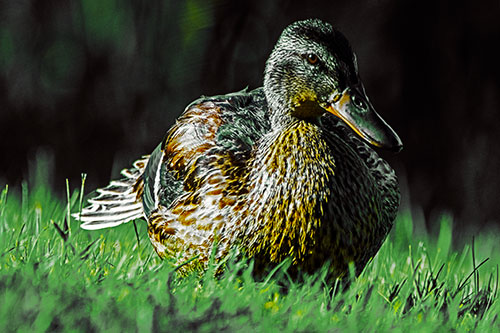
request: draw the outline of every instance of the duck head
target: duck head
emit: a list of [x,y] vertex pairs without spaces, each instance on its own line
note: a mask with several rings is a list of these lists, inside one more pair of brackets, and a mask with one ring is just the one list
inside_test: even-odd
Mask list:
[[277,126],[295,118],[317,121],[325,113],[330,113],[341,119],[358,135],[370,145],[395,151],[402,150],[402,142],[394,131],[376,112],[369,100],[359,76],[356,58],[346,38],[329,24],[317,19],[294,22],[284,30],[272,52],[266,64],[264,76],[264,89],[271,113],[271,119],[273,126]]

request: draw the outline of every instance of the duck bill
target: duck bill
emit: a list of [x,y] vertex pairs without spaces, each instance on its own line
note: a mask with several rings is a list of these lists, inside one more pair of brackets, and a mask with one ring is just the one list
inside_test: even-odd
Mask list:
[[378,115],[366,96],[362,83],[348,88],[341,93],[332,95],[331,101],[327,105],[326,110],[339,118],[347,124],[352,130],[369,144],[373,146],[393,151],[399,152],[403,147],[402,142],[393,129]]

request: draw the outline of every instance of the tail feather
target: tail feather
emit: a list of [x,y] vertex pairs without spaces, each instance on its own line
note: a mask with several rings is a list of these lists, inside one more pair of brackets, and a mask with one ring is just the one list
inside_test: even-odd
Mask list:
[[81,228],[89,230],[93,230],[117,226],[135,219],[143,217],[143,208],[142,201],[138,194],[143,185],[142,175],[144,172],[149,156],[144,156],[135,162],[131,169],[124,169],[121,173],[125,178],[111,181],[109,185],[104,188],[95,190],[97,194],[95,197],[88,199],[89,206],[83,208],[81,212],[77,212],[71,215],[81,222]]

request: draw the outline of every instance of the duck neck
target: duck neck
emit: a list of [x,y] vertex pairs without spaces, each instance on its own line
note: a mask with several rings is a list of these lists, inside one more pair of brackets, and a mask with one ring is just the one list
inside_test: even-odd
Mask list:
[[272,109],[270,108],[268,112],[269,112],[270,118],[271,128],[275,130],[274,133],[278,129],[284,129],[291,125],[298,120],[297,119],[297,118],[293,116],[292,115],[290,111],[283,110],[279,109]]
[[276,262],[281,260],[290,255],[293,261],[298,262],[302,260],[306,254],[306,250],[315,240],[316,233],[321,226],[330,194],[329,186],[333,178],[335,165],[327,144],[323,137],[321,128],[312,122],[291,117],[284,122],[279,123],[270,133],[263,138],[255,153],[251,170],[249,199],[254,210],[249,212],[248,216],[251,220],[247,231],[250,241],[249,248],[256,252],[267,251],[270,260]]

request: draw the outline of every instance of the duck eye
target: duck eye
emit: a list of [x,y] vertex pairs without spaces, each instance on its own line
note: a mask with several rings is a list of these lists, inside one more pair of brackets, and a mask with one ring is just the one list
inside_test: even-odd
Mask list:
[[319,59],[318,59],[317,55],[310,53],[311,54],[306,54],[305,56],[307,60],[310,64],[314,64],[313,65],[317,63]]

